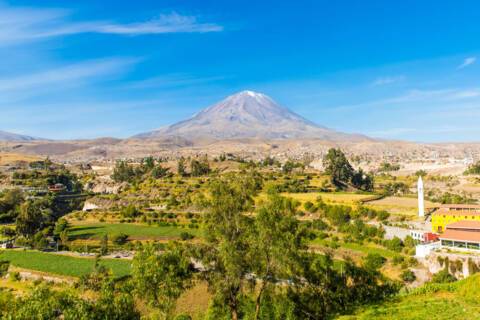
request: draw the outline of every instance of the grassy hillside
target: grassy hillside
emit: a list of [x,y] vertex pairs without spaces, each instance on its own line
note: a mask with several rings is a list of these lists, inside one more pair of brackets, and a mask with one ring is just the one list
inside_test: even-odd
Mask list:
[[344,320],[381,320],[428,319],[449,320],[480,319],[480,275],[476,275],[464,280],[451,284],[428,284],[409,293],[384,304],[372,306],[359,312],[355,315],[349,316],[344,316],[337,319]]

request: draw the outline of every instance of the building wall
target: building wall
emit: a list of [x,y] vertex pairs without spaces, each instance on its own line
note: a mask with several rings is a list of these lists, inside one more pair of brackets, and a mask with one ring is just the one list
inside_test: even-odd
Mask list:
[[476,213],[475,215],[470,212],[463,212],[461,213],[457,211],[455,214],[443,213],[436,213],[432,214],[432,232],[441,232],[445,231],[446,225],[453,223],[453,222],[469,220],[470,221],[480,221],[480,214]]

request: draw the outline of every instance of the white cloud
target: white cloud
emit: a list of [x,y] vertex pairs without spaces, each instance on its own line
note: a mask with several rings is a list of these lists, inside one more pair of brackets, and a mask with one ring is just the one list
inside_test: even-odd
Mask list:
[[471,65],[475,63],[476,61],[476,57],[469,57],[465,59],[464,59],[463,63],[458,66],[457,69],[462,69]]
[[168,75],[155,77],[142,80],[136,81],[131,82],[125,85],[125,88],[134,89],[166,88],[181,87],[195,85],[200,85],[204,84],[223,80],[230,77],[225,76],[221,76],[199,77],[193,75],[185,74],[170,74]]
[[372,86],[379,86],[391,84],[403,81],[404,79],[405,81],[405,76],[401,75],[402,76],[397,76],[381,77],[372,82]]
[[109,79],[107,78],[126,71],[139,60],[136,59],[116,58],[107,59],[95,60],[68,65],[55,67],[30,74],[24,74],[13,76],[0,78],[0,103],[7,103],[25,99],[40,93],[50,93],[59,92],[63,89],[81,86],[90,84],[95,81]]
[[199,33],[223,31],[223,27],[219,25],[210,23],[198,23],[196,17],[190,16],[183,16],[176,13],[165,15],[161,15],[156,19],[147,22],[121,25],[119,24],[104,24],[100,23],[91,26],[92,32],[129,35],[155,34],[168,33],[191,33],[195,32]]
[[403,105],[420,102],[425,103],[439,103],[448,102],[463,101],[480,97],[480,89],[474,88],[460,88],[452,89],[447,89],[427,90],[413,89],[408,91],[403,94],[393,97],[376,100],[368,101],[362,103],[347,105],[342,105],[330,108],[338,111],[343,110],[351,110],[366,107],[387,107],[395,105]]
[[191,16],[185,16],[174,12],[169,14],[161,14],[157,18],[147,21],[135,23],[124,24],[106,21],[84,21],[76,22],[69,20],[70,11],[58,9],[21,8],[8,6],[0,4],[0,46],[48,38],[84,33],[97,33],[134,36],[138,35],[153,34],[178,33],[195,33],[218,32],[223,30],[223,26],[213,23],[202,23],[198,21],[197,17]]

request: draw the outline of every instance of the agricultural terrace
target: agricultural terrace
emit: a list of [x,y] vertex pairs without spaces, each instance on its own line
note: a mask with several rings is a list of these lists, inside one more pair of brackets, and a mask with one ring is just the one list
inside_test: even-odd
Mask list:
[[[417,198],[409,197],[404,197],[392,196],[381,199],[369,202],[366,205],[369,207],[379,210],[385,210],[391,213],[391,214],[400,215],[416,216],[418,213],[418,202]],[[439,204],[426,200],[424,205],[427,207],[433,207]]]
[[178,239],[183,233],[187,232],[195,236],[200,236],[202,232],[198,229],[194,229],[171,226],[158,226],[154,225],[150,226],[141,224],[125,223],[78,223],[69,228],[69,239],[73,241],[78,240],[100,240],[104,234],[111,236],[119,234],[124,234],[128,236],[128,241],[136,240],[140,241],[145,240],[171,240]]
[[282,193],[282,196],[289,197],[302,203],[309,202],[314,202],[320,197],[325,203],[332,204],[352,205],[357,204],[362,200],[372,197],[372,194],[362,194],[342,192],[331,193],[329,192],[312,192],[310,193]]
[[[74,257],[66,255],[27,250],[1,250],[0,259],[9,261],[14,266],[20,268],[38,271],[64,276],[78,277],[89,274],[93,271],[95,263],[95,259],[90,257]],[[101,259],[100,264],[112,270],[115,277],[121,277],[130,274],[130,261],[117,259]]]

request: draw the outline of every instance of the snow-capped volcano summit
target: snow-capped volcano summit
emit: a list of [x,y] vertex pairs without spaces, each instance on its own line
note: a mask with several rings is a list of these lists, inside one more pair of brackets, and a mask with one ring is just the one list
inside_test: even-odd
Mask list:
[[196,114],[190,119],[147,133],[136,136],[138,138],[149,138],[179,136],[186,138],[204,138],[225,139],[248,138],[282,139],[297,138],[318,138],[328,140],[346,140],[354,138],[358,140],[359,136],[344,134],[315,124],[297,114],[278,104],[272,99],[264,94],[251,91],[242,91],[226,98],[222,101],[203,110]]

